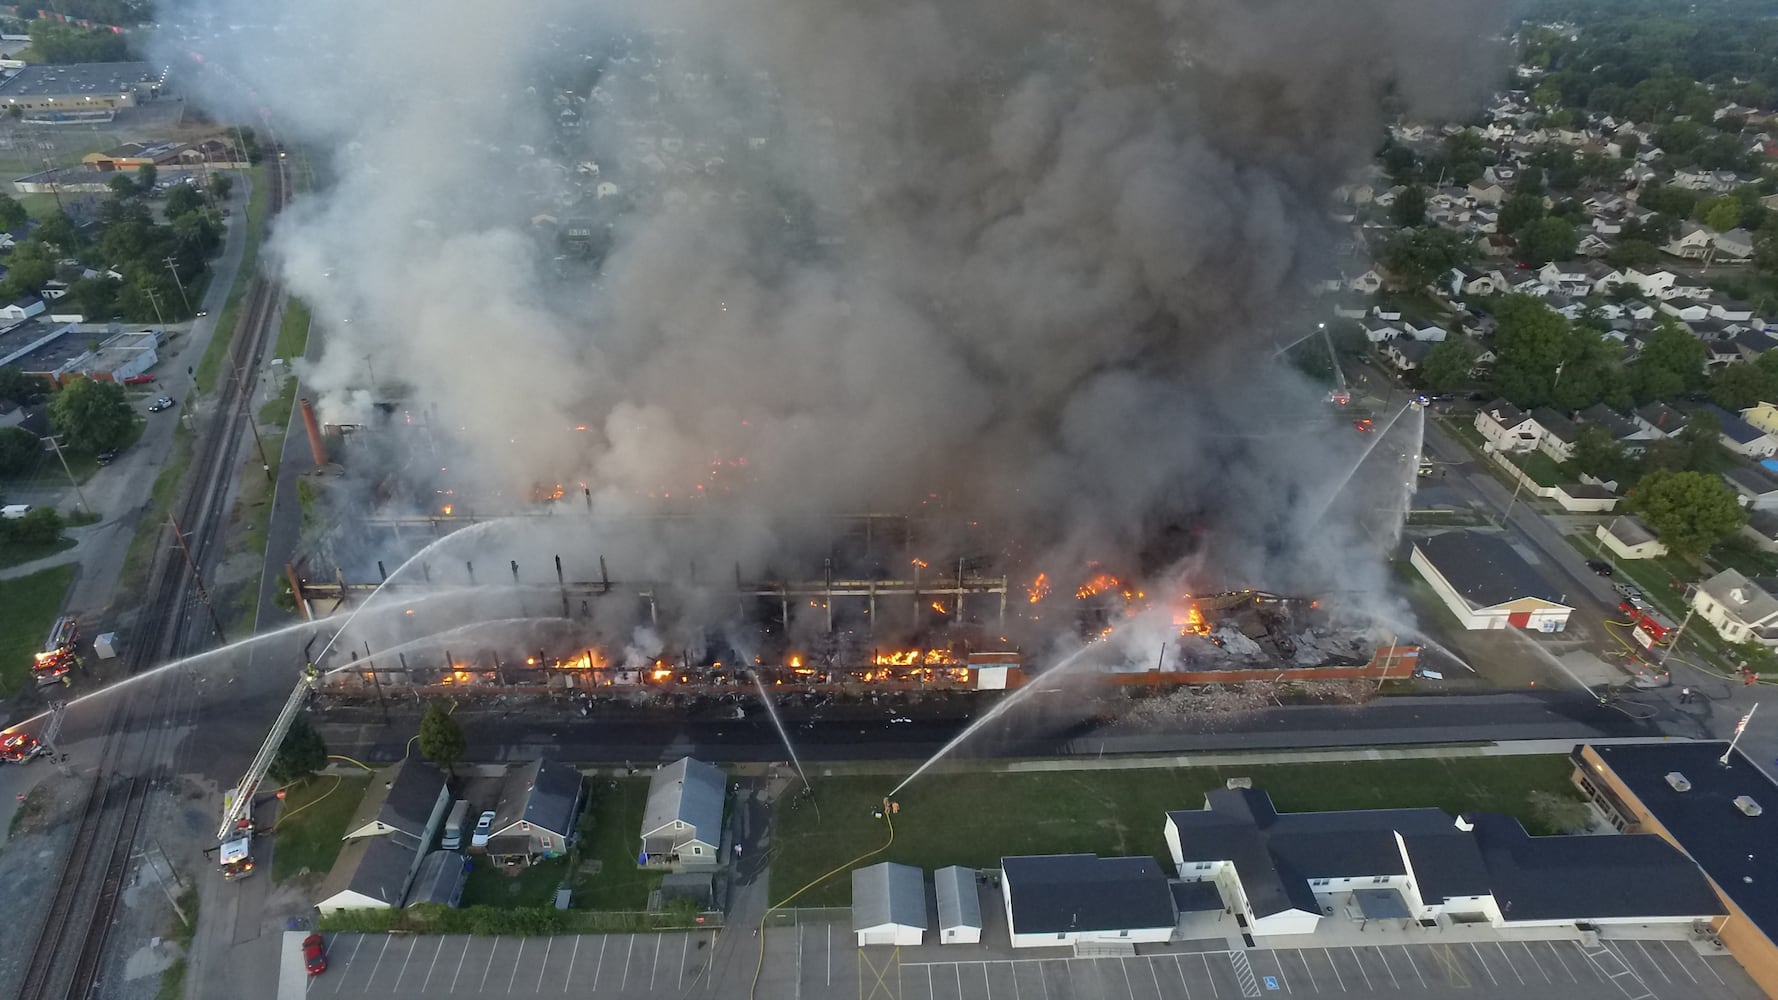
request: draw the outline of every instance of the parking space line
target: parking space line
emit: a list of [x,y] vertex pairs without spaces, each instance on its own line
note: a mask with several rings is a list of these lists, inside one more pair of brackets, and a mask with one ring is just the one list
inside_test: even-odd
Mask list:
[[620,984],[620,991],[624,990],[627,986],[627,979],[628,971],[633,954],[635,939],[635,934],[632,932],[629,936],[629,942],[624,963],[623,975]]
[[1573,974],[1566,964],[1552,941],[1546,940],[1545,943],[1562,968],[1565,974],[1569,976],[1571,983],[1577,983],[1578,979]]
[[1049,1000],[1049,996],[1047,988],[1047,971],[1041,959],[1037,964],[1037,968],[1039,972],[1040,984],[1043,992],[1044,1000]]
[[374,963],[367,985],[367,991],[374,983],[374,978],[377,972],[380,968],[380,963],[392,938],[392,935],[384,935],[384,941],[383,948],[379,950],[376,962]]
[[1293,994],[1294,990],[1289,983],[1288,977],[1284,971],[1283,964],[1276,951],[1268,948],[1266,950],[1278,968],[1279,977],[1286,989],[1287,993]]
[[539,976],[536,990],[540,992],[547,969],[547,963],[553,944],[553,935],[545,938],[546,942],[546,951],[540,964],[539,971]]
[[1177,954],[1173,956],[1175,960],[1176,971],[1181,981],[1182,988],[1185,992],[1186,1000],[1190,1000],[1191,994],[1183,969],[1180,957]]
[[1420,982],[1423,989],[1425,989],[1426,985],[1425,981],[1412,957],[1411,953],[1408,949],[1406,945],[1400,945],[1408,959],[1409,963],[1417,978]]
[[928,975],[928,992],[929,1000],[935,999],[935,990],[933,982],[933,977],[932,968],[929,964],[927,967]]
[[959,999],[963,996],[960,973],[961,964],[960,962],[953,965],[954,972]]
[[596,991],[599,975],[602,970],[602,966],[604,954],[609,941],[610,935],[603,935],[601,938],[601,944],[599,956],[590,990]]
[[579,946],[581,942],[582,936],[577,934],[575,938],[574,946],[571,952],[570,963],[565,973],[564,986],[564,993],[568,992],[572,981],[573,969],[577,959]]
[[355,942],[352,954],[348,956],[345,969],[341,970],[341,974],[336,981],[336,995],[342,990],[344,981],[354,962],[357,954],[362,945],[366,935],[360,934]]
[[[1127,967],[1127,958],[1120,957],[1120,965],[1126,980],[1126,991],[1131,1000],[1134,1000],[1134,994],[1133,985]],[[990,992],[989,1000],[992,1000],[991,991]]]
[[[687,933],[682,935],[682,955],[678,975],[678,988],[683,990],[683,978],[689,950],[689,942],[691,935]],[[828,985],[831,986],[831,956],[830,954],[828,976]]]
[[1697,978],[1691,973],[1683,961],[1672,951],[1670,943],[1663,941],[1662,945],[1674,962],[1686,975],[1694,984],[1698,982]]
[[[662,935],[656,934],[657,949],[655,955],[651,962],[651,975],[649,988],[651,992],[655,989],[656,978],[658,974],[658,961],[662,945]],[[799,947],[798,990],[800,995],[800,923],[799,926]]]
[[1660,965],[1647,950],[1644,944],[1640,941],[1636,941],[1638,949],[1641,950],[1644,956],[1655,969],[1658,972],[1662,975],[1664,981],[1671,983],[1671,979]]
[[988,967],[986,962],[982,962],[981,968],[984,978],[984,984],[987,994],[988,1000],[992,1000],[992,991],[991,984],[989,980]]
[[1022,1000],[1022,992],[1019,987],[1018,978],[1019,966],[1010,964],[1009,969],[1015,993],[1014,1000]]
[[1341,988],[1342,992],[1347,992],[1343,979],[1338,970],[1330,951],[1324,947],[1324,955],[1330,963],[1330,967],[1335,973],[1337,981]]
[[1357,967],[1365,981],[1367,991],[1374,992],[1374,987],[1368,977],[1368,971],[1364,969],[1361,952],[1356,948],[1351,950],[1351,954]]
[[1485,961],[1479,949],[1474,942],[1470,942],[1473,952],[1493,985],[1497,986],[1499,985],[1490,968]]
[[525,943],[525,939],[521,937],[519,940],[519,946],[515,955],[515,966],[509,978],[508,994],[512,993],[513,989],[513,985],[516,981],[516,975],[522,963],[522,956]]
[[1301,949],[1295,951],[1304,966],[1305,975],[1309,980],[1317,995],[1321,992],[1317,981],[1307,961],[1306,956]]
[[465,962],[469,948],[474,939],[473,937],[466,937],[464,944],[464,948],[459,960],[459,964],[453,977],[453,981],[449,992],[454,992],[455,987]]
[[1392,968],[1388,962],[1385,955],[1380,946],[1374,946],[1387,971],[1389,972],[1391,980],[1396,989],[1400,989],[1400,985]]
[[[1164,994],[1161,989],[1158,978],[1158,971],[1155,969],[1153,957],[1150,957],[1147,964],[1149,965],[1158,1000],[1165,1000]],[[1015,994],[1015,1000],[1019,999]]]
[[431,976],[446,939],[446,936],[440,935],[437,949],[432,961],[429,965],[427,973],[422,985],[422,994],[425,993],[430,981]]
[[1707,969],[1720,985],[1727,985],[1720,975],[1714,969],[1707,960],[1700,956],[1700,963]]
[[[832,956],[832,925],[830,922],[826,927],[827,932],[826,936],[827,940],[826,985],[831,988]],[[682,971],[681,975],[683,975],[683,958],[682,961]]]
[[485,992],[487,978],[493,966],[493,959],[497,951],[500,939],[500,935],[496,935],[490,953],[484,967],[484,973],[483,978],[478,988],[478,992]]
[[1525,985],[1522,975],[1518,973],[1516,966],[1507,954],[1504,948],[1504,944],[1497,940],[1496,942],[1497,948],[1520,984]]
[[396,983],[392,989],[399,989],[400,983],[410,962],[415,949],[417,948],[418,936],[415,936],[410,939],[410,952],[403,962],[401,970],[399,971]]
[[1596,980],[1601,981],[1605,980],[1602,973],[1596,968],[1593,961],[1587,955],[1585,951],[1581,946],[1578,941],[1570,941],[1582,957],[1582,965],[1594,974]]
[[1518,942],[1526,952],[1527,956],[1545,979],[1547,983],[1553,983],[1548,974],[1543,968],[1529,947],[1528,942],[1522,940]]

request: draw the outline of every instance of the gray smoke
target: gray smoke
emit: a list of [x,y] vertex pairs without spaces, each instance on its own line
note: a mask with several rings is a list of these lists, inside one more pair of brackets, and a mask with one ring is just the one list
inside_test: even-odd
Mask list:
[[[1269,360],[1338,237],[1327,221],[1327,194],[1372,156],[1389,103],[1411,115],[1464,114],[1494,79],[1503,5],[1465,0],[1145,0],[1141,2],[781,0],[524,3],[510,11],[461,0],[307,1],[265,23],[264,5],[241,2],[166,20],[208,26],[167,50],[184,67],[193,48],[234,77],[192,69],[199,96],[222,108],[263,107],[280,135],[328,150],[320,192],[281,220],[271,247],[283,277],[328,328],[325,357],[304,376],[327,421],[361,420],[375,396],[369,374],[405,385],[414,412],[435,406],[453,432],[451,467],[520,495],[535,481],[587,483],[601,511],[710,510],[722,522],[674,535],[708,547],[715,567],[797,546],[781,525],[789,514],[943,509],[991,523],[1028,566],[1134,565],[1159,534],[1195,532],[1197,576],[1281,588],[1349,583],[1359,534],[1344,519],[1310,517],[1362,445],[1310,430],[1322,392]],[[558,261],[548,216],[590,222],[598,266]]]

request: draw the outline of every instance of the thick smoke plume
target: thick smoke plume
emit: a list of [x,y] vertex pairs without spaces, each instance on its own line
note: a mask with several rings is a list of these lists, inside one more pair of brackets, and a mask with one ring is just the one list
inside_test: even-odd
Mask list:
[[[357,421],[398,382],[413,413],[436,412],[451,432],[450,468],[521,495],[533,481],[587,483],[601,511],[637,511],[668,503],[720,513],[723,527],[687,531],[716,567],[797,547],[781,519],[800,514],[944,508],[995,526],[1028,565],[1137,564],[1158,537],[1191,534],[1200,575],[1284,589],[1349,581],[1356,531],[1317,511],[1363,441],[1326,441],[1319,393],[1271,359],[1311,279],[1332,267],[1327,195],[1375,152],[1386,112],[1463,114],[1494,79],[1502,4],[1444,0],[877,3],[872,0],[533,2],[507,10],[456,0],[313,1],[283,6],[270,26],[260,3],[192,12],[195,41],[168,34],[167,58],[187,67],[194,47],[229,76],[193,67],[189,80],[213,106],[263,108],[279,137],[328,151],[320,186],[279,222],[272,249],[283,277],[327,329],[325,357],[304,376],[327,421]],[[557,259],[564,228],[585,225],[590,261]]]

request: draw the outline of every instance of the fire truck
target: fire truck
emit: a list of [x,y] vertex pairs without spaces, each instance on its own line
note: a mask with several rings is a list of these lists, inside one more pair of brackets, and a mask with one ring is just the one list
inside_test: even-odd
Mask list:
[[40,686],[63,682],[65,677],[78,662],[75,648],[80,636],[77,619],[72,616],[62,616],[56,620],[46,640],[42,651],[36,654],[32,669],[33,677]]
[[256,868],[252,853],[254,826],[250,791],[243,795],[241,788],[234,788],[225,793],[225,809],[229,815],[235,816],[229,836],[222,840],[219,849],[219,863],[224,878],[230,881],[251,876]]
[[35,737],[23,732],[8,732],[0,735],[0,759],[8,763],[26,764],[37,757],[50,754],[49,748],[42,746]]
[[1632,638],[1645,649],[1666,644],[1672,637],[1677,628],[1671,621],[1641,598],[1631,597],[1620,601],[1619,609],[1628,615],[1632,626]]

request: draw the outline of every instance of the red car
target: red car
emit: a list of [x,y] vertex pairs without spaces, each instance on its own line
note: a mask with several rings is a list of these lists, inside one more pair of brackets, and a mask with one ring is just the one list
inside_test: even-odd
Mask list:
[[308,975],[313,976],[320,975],[326,971],[327,963],[322,934],[307,935],[302,944],[305,967]]
[[123,384],[132,386],[149,384],[155,382],[155,376],[151,374],[141,374],[124,379]]

